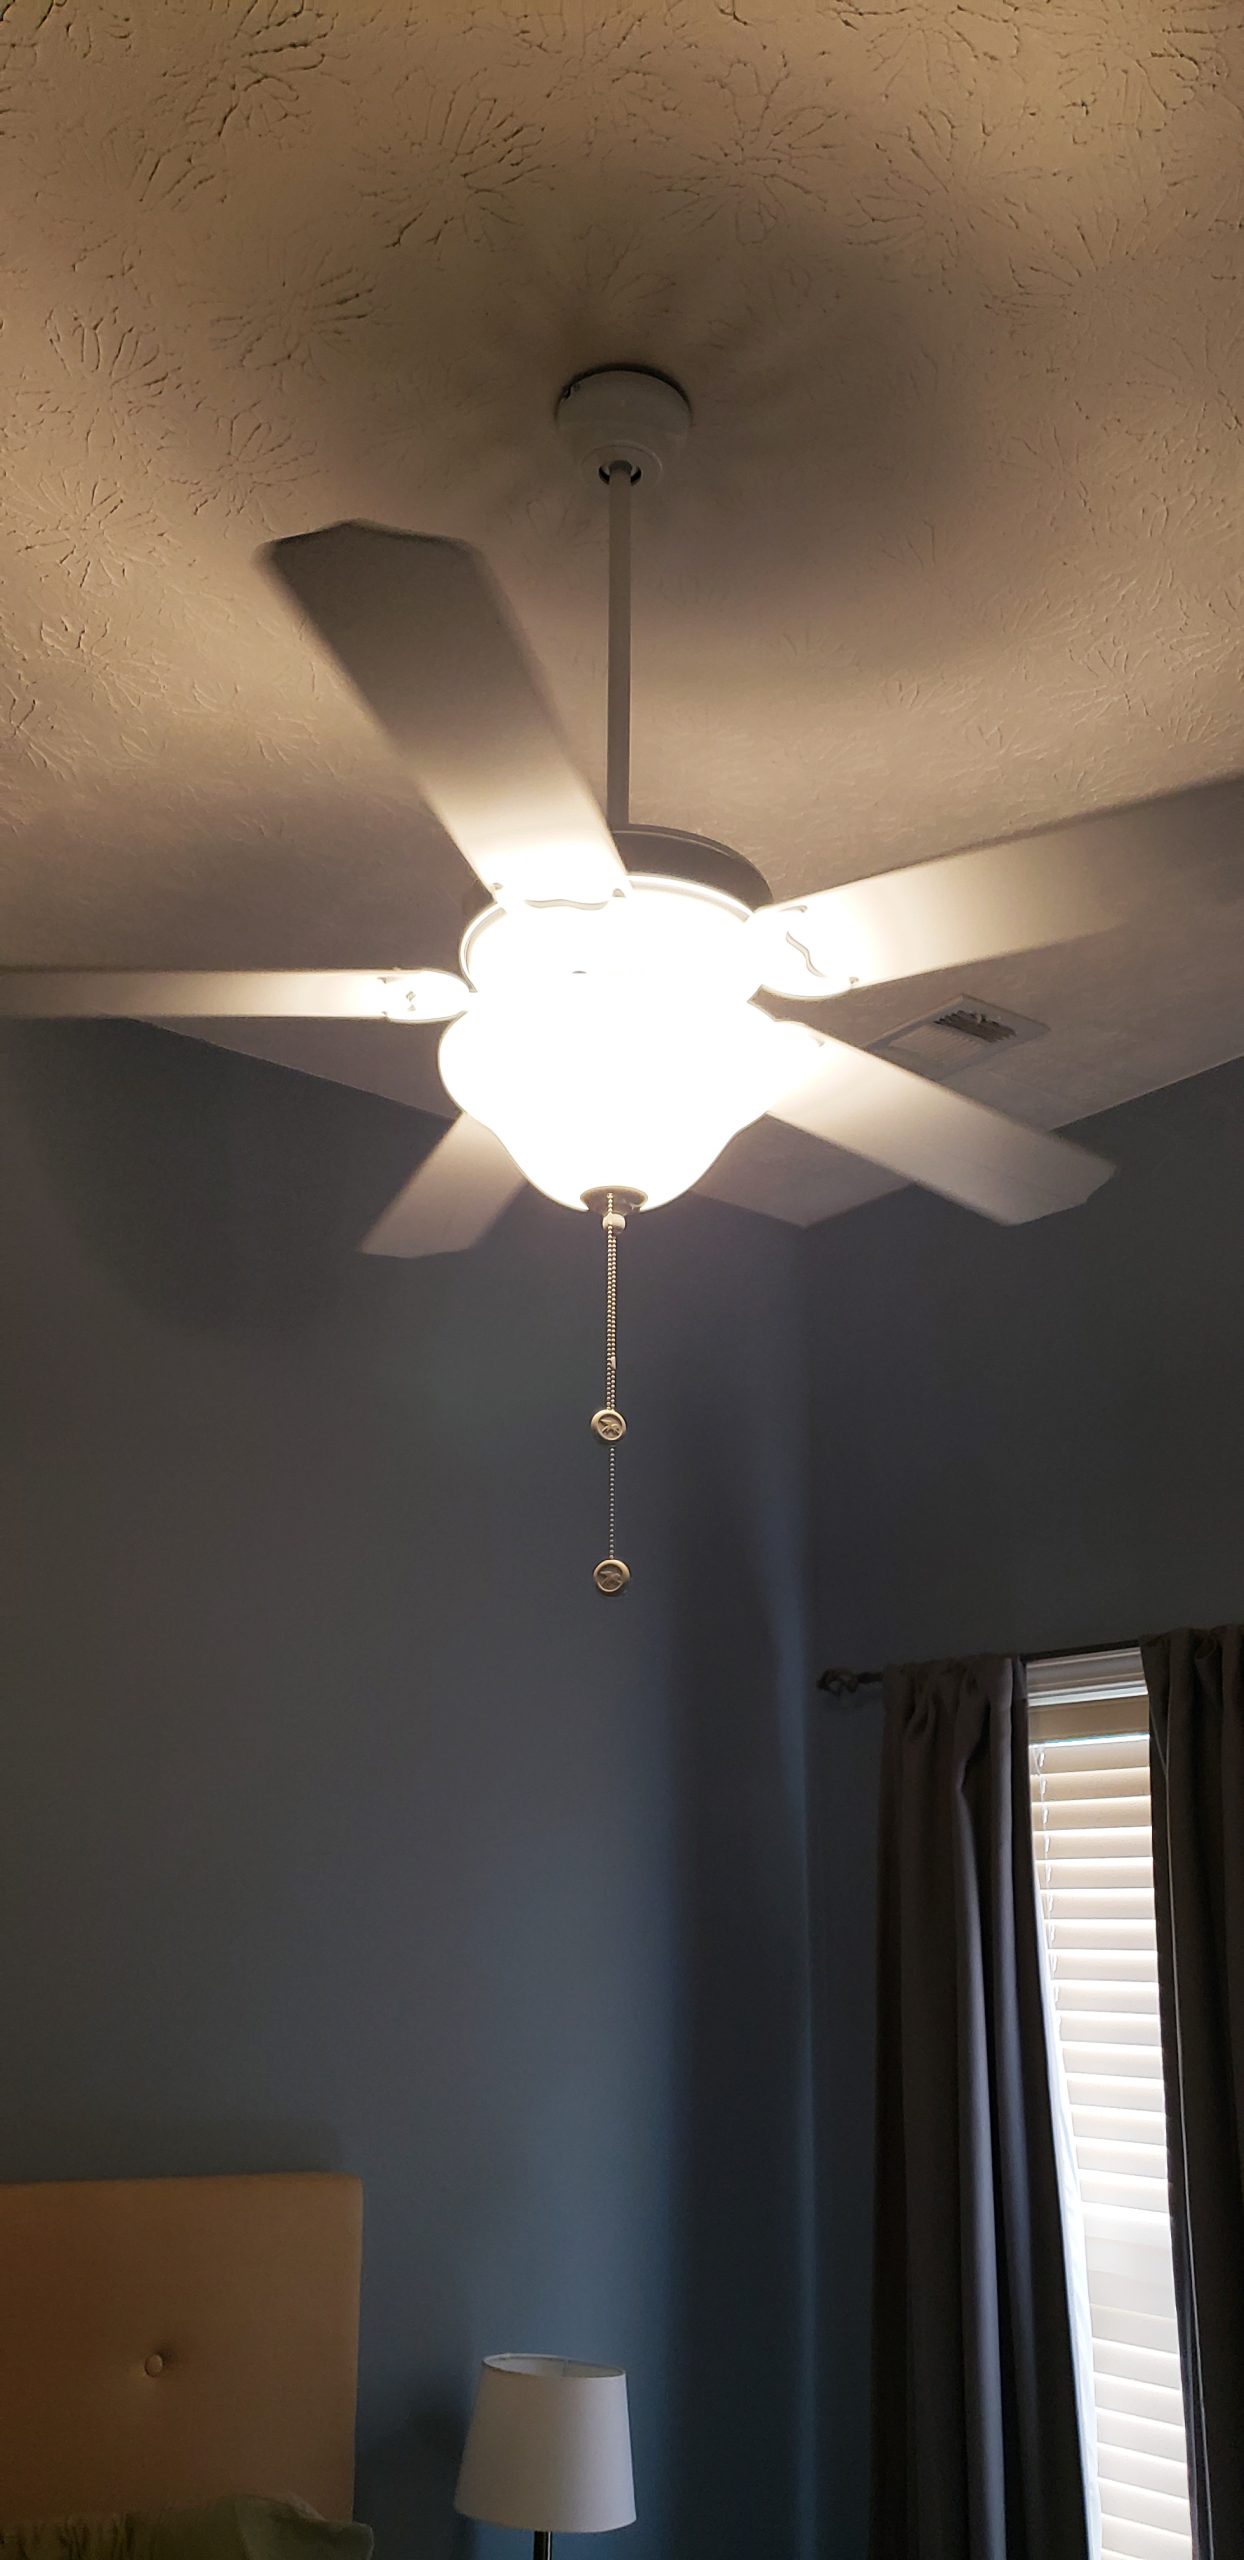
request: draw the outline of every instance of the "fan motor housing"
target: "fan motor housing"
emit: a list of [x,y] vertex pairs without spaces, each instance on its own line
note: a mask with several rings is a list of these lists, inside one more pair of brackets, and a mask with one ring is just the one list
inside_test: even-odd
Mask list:
[[685,881],[730,896],[751,911],[769,902],[771,890],[761,874],[747,859],[725,845],[692,832],[655,826],[631,825],[614,830],[614,839],[627,872]]

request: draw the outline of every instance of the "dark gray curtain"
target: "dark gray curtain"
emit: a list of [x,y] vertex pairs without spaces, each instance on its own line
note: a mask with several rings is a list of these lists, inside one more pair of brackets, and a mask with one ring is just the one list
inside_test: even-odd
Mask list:
[[1141,1649],[1151,1704],[1151,1777],[1160,1992],[1174,2247],[1194,2528],[1197,2560],[1236,2560],[1244,2551],[1244,1630],[1183,1631],[1147,1642]]
[[1088,2536],[1049,2083],[1030,1822],[1025,1672],[1018,1661],[988,1658],[894,1670],[886,1675],[881,1851],[872,2560],[1087,2560]]

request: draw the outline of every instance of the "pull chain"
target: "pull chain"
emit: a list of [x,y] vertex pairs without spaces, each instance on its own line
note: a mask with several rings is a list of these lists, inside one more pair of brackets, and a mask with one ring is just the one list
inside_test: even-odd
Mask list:
[[616,1562],[616,1480],[618,1434],[616,1426],[622,1419],[617,1410],[617,1257],[618,1227],[611,1196],[604,1220],[606,1243],[606,1336],[605,1403],[602,1411],[612,1418],[613,1436],[607,1438],[607,1559]]
[[618,1444],[625,1435],[627,1425],[617,1403],[617,1242],[626,1225],[626,1212],[642,1206],[642,1196],[632,1192],[611,1192],[586,1195],[586,1206],[600,1214],[606,1245],[606,1302],[605,1403],[592,1415],[591,1430],[605,1447],[607,1460],[607,1553],[593,1571],[597,1590],[611,1596],[623,1591],[630,1579],[630,1570],[616,1553],[616,1477]]

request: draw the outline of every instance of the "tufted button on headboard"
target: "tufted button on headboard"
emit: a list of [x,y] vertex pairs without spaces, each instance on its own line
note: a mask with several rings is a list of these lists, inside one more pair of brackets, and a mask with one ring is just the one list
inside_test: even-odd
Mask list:
[[362,2197],[358,2181],[326,2174],[0,2186],[0,2522],[195,2503],[234,2492],[299,2498],[330,2518],[348,2519],[352,2504]]

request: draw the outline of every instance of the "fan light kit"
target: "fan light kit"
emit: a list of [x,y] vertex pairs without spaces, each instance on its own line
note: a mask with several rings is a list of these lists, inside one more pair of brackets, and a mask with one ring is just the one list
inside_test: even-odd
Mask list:
[[609,1537],[595,1584],[613,1595],[631,1578],[615,1547],[616,1457],[626,1427],[617,1403],[617,1252],[627,1219],[687,1192],[740,1131],[765,1113],[1007,1224],[1083,1202],[1112,1169],[1085,1149],[1028,1127],[807,1022],[777,1019],[758,996],[821,1004],[855,986],[888,983],[1099,932],[1125,920],[1185,857],[1236,852],[1244,785],[1216,784],[775,903],[753,865],[707,837],[630,820],[631,513],[635,492],[659,479],[688,440],[690,406],[672,381],[637,368],[606,368],[577,378],[557,403],[557,426],[576,465],[602,487],[609,528],[607,783],[604,812],[570,760],[536,674],[480,557],[464,543],[349,521],[273,543],[266,564],[411,767],[422,796],[477,875],[485,901],[462,937],[460,975],[437,969],[202,972],[0,970],[0,1014],[172,1018],[340,1017],[441,1025],[441,1078],[461,1114],[363,1242],[368,1252],[416,1257],[468,1247],[494,1223],[526,1179],[560,1205],[600,1216],[607,1250],[605,1399],[591,1423],[609,1458]]

